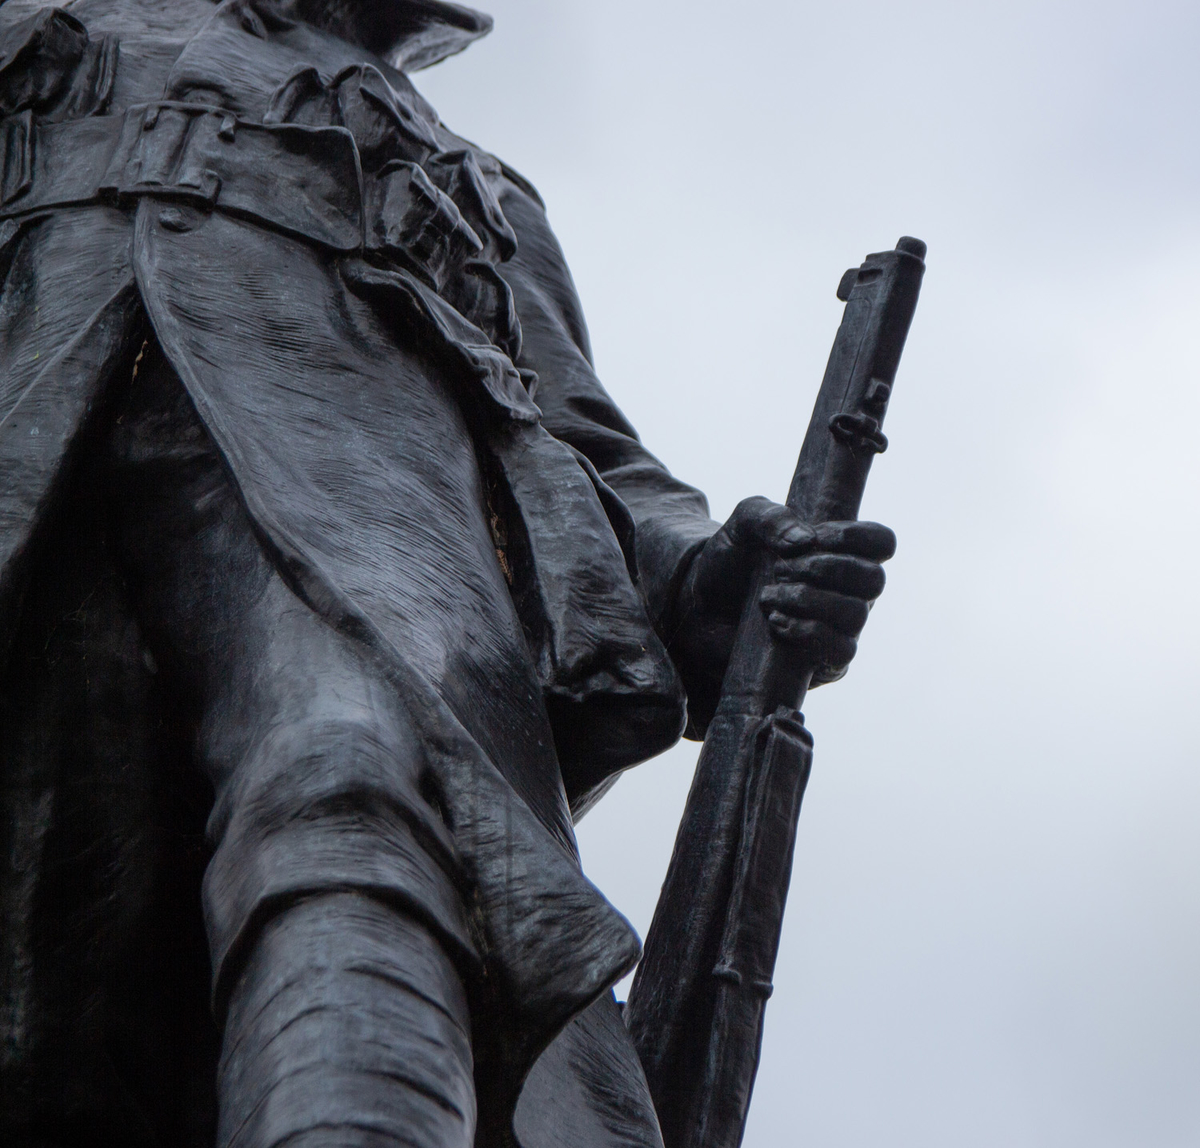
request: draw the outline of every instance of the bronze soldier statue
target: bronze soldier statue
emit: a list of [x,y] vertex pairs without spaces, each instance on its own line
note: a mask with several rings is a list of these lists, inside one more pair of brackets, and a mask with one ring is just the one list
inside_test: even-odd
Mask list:
[[[779,640],[835,678],[850,660],[894,543],[885,527],[849,522],[812,529],[784,506],[748,499],[724,526],[644,448],[595,377],[580,303],[536,192],[517,172],[446,129],[407,78],[487,32],[489,18],[437,0],[6,0],[0,4],[0,1143],[18,1148],[283,1148],[642,1147],[662,1144],[640,1063],[610,990],[640,953],[634,931],[581,874],[572,826],[622,770],[706,729],[750,585]],[[764,585],[750,577],[763,554],[777,558]]]

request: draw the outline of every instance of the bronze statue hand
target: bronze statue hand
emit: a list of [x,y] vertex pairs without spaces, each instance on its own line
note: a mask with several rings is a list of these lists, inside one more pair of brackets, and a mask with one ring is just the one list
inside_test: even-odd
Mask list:
[[695,557],[680,590],[672,648],[687,679],[718,680],[727,662],[738,623],[760,562],[767,558],[766,577],[758,599],[775,635],[822,666],[813,684],[835,680],[846,672],[871,606],[884,588],[885,576],[881,564],[895,553],[895,533],[881,524],[856,521],[826,523],[814,527],[803,523],[790,508],[761,497],[745,499]]

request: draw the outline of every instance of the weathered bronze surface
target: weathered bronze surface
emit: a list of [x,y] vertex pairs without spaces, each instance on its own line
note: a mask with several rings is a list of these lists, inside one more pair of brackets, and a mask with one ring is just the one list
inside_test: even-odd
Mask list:
[[[800,503],[747,499],[724,525],[645,448],[595,376],[580,302],[536,191],[522,176],[444,127],[407,78],[489,31],[489,18],[439,0],[104,0],[0,0],[0,1142],[20,1148],[358,1146],[592,1148],[662,1144],[651,1088],[610,988],[640,955],[634,931],[581,873],[572,825],[625,769],[710,726],[744,614],[786,679],[833,681],[849,663],[895,542],[888,529]],[[876,389],[831,432],[851,453],[864,450]]]

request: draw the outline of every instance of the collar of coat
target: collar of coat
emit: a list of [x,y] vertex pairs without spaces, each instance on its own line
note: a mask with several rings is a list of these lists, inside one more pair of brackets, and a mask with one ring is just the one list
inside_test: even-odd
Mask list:
[[493,21],[490,16],[444,0],[293,0],[285,7],[294,15],[360,46],[387,60],[401,71],[416,71],[428,67],[462,50],[492,30]]

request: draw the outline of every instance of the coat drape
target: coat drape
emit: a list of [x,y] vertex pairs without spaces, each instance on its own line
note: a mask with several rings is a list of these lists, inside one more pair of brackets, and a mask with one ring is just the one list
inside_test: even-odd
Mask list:
[[[579,872],[571,824],[623,769],[668,747],[683,729],[685,698],[661,631],[687,559],[714,530],[702,495],[676,480],[645,449],[595,377],[576,291],[536,193],[516,172],[445,129],[405,74],[435,62],[489,30],[487,17],[435,0],[277,5],[261,0],[78,0],[61,8],[8,0],[0,11],[0,653],[17,631],[38,559],[111,385],[129,367],[150,324],[213,438],[266,548],[298,595],[331,622],[376,649],[405,697],[438,772],[477,909],[474,941],[495,984],[511,1099],[538,1053],[633,963],[638,948],[631,929]],[[406,434],[405,412],[388,402],[388,362],[398,346],[421,355],[431,373],[453,384],[474,435],[499,570],[508,583],[543,693],[525,703],[533,717],[549,715],[555,745],[504,751],[505,732],[451,672],[473,625],[469,600],[448,601],[445,615],[415,619],[398,612],[396,582],[415,569],[391,542],[405,492],[391,446]],[[217,997],[245,915],[207,922]],[[568,1030],[567,1042],[618,1040],[608,1008]],[[562,1040],[544,1063],[573,1061]],[[420,568],[435,577],[440,556],[428,554]]]

